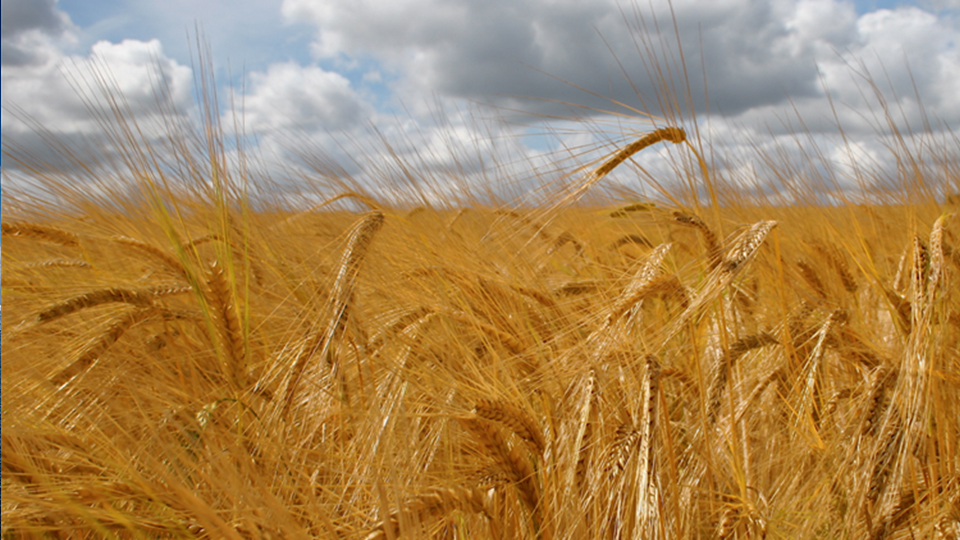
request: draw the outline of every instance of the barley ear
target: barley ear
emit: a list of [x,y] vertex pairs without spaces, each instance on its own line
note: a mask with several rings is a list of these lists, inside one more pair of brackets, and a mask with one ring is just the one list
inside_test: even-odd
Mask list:
[[233,293],[222,265],[218,261],[214,261],[211,266],[207,282],[207,299],[217,327],[222,353],[224,357],[221,362],[224,376],[238,391],[246,386],[246,341],[238,314],[238,307]]
[[488,400],[484,399],[477,402],[474,412],[478,416],[505,426],[530,445],[533,452],[537,455],[542,455],[545,447],[545,443],[541,428],[531,416],[521,409],[502,400]]
[[474,437],[476,441],[502,470],[517,488],[522,502],[532,512],[538,508],[540,503],[540,491],[536,471],[527,451],[522,450],[516,446],[511,444],[500,428],[495,424],[478,416],[462,420],[462,424]]
[[91,265],[85,261],[73,259],[54,259],[45,261],[25,264],[24,268],[91,268]]
[[636,514],[641,533],[651,535],[656,524],[658,513],[658,487],[655,462],[656,436],[661,367],[657,358],[653,355],[647,355],[643,389],[645,409],[643,415],[641,429],[638,471],[640,475],[636,487],[639,491],[637,502]]
[[765,346],[778,343],[777,339],[772,335],[766,332],[763,332],[745,337],[732,344],[715,365],[707,400],[708,406],[708,417],[711,423],[715,422],[721,406],[721,399],[726,387],[730,372],[740,358],[750,351]]
[[722,266],[724,271],[730,273],[734,272],[738,270],[755,255],[757,250],[764,241],[772,229],[777,225],[777,221],[761,221],[751,226],[749,230],[743,237],[726,256],[723,261]]

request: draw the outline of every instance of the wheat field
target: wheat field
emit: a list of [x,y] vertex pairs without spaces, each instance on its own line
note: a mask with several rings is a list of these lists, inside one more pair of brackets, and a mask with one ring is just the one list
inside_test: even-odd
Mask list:
[[[956,166],[946,162],[937,181],[912,176],[873,203],[767,205],[728,197],[700,203],[623,200],[588,204],[581,197],[633,154],[653,144],[683,144],[688,134],[668,126],[640,138],[583,171],[571,187],[541,205],[476,203],[414,206],[360,191],[334,193],[308,212],[257,205],[235,179],[256,182],[252,174],[230,168],[215,130],[200,159],[187,158],[192,139],[179,142],[179,178],[151,163],[151,150],[128,131],[131,189],[82,191],[65,174],[34,165],[5,145],[4,156],[25,166],[36,186],[66,202],[60,208],[30,195],[5,196],[3,212],[2,425],[2,526],[4,538],[177,538],[466,539],[960,538],[960,248],[954,203],[928,189],[931,182],[958,183]],[[720,190],[719,174],[695,156],[686,180]],[[956,156],[949,139],[941,152]]]

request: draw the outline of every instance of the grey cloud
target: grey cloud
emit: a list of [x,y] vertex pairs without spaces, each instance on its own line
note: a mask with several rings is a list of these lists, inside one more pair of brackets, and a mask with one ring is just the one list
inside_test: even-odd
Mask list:
[[[419,0],[378,5],[340,2],[336,0],[286,0],[284,9],[289,19],[312,21],[318,29],[315,51],[327,56],[372,54],[388,66],[401,66],[413,92],[437,92],[451,97],[482,99],[492,96],[532,96],[609,109],[610,101],[592,97],[571,85],[564,85],[545,73],[601,95],[637,105],[635,86],[644,99],[655,101],[660,81],[648,72],[642,57],[648,52],[665,53],[673,61],[679,60],[669,8],[665,2],[656,2],[657,22],[645,3],[640,8],[621,7],[614,1],[581,2],[532,0],[450,1]],[[845,47],[856,33],[853,10],[825,0],[826,10],[798,10],[798,2],[740,0],[731,2],[675,2],[676,25],[683,43],[693,97],[705,95],[700,66],[706,71],[712,104],[733,115],[752,107],[785,102],[787,98],[817,94],[816,47]],[[538,112],[556,112],[558,106],[533,102],[530,106]],[[510,98],[498,97],[493,100],[510,104]],[[621,65],[633,83],[621,75]]]
[[37,62],[38,55],[12,43],[8,43],[7,41],[3,41],[0,45],[0,62],[3,66],[16,67],[29,65]]
[[52,35],[57,35],[66,29],[68,21],[64,14],[56,9],[56,0],[4,0],[0,9],[1,20],[0,25],[0,31],[3,39],[11,38],[29,30],[37,30]]
[[[94,45],[89,56],[59,57],[58,62],[24,70],[4,70],[2,125],[4,151],[34,164],[27,168],[50,167],[82,176],[84,163],[91,170],[98,170],[125,149],[113,147],[131,132],[149,144],[163,148],[162,142],[172,125],[185,125],[189,118],[183,114],[194,108],[191,90],[192,70],[164,56],[159,41],[143,42],[130,40],[115,44],[100,42]],[[112,99],[122,99],[123,118],[113,114],[118,106]],[[16,160],[7,164],[14,169],[21,167]],[[137,127],[131,131],[125,130],[132,125]],[[49,144],[54,138],[59,144]]]
[[43,41],[37,37],[59,38],[71,27],[69,18],[62,12],[57,9],[55,0],[4,0],[0,9],[0,39],[2,43],[0,50],[0,65],[14,67],[42,63],[47,56]]

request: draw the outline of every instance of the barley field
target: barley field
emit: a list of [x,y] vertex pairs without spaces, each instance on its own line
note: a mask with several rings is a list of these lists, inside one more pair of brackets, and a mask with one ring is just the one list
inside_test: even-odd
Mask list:
[[[224,157],[221,135],[209,126],[197,159],[193,139],[181,139],[174,167],[157,165],[134,131],[125,132],[128,187],[85,190],[81,181],[4,148],[4,157],[22,164],[37,189],[3,198],[2,531],[4,538],[142,538],[495,539],[960,538],[960,244],[955,200],[939,186],[960,185],[955,138],[934,149],[946,157],[933,178],[907,169],[898,184],[836,204],[813,204],[821,194],[813,184],[792,205],[735,198],[679,127],[660,127],[578,172],[541,204],[492,203],[413,205],[346,188],[307,210],[257,203],[244,187],[258,179]],[[690,158],[681,180],[711,194],[660,201],[583,199],[613,170],[650,145],[673,145]]]

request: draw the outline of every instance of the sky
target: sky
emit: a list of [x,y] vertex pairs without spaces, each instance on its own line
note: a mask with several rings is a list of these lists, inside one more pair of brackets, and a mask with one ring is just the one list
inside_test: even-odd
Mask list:
[[[562,166],[598,158],[632,136],[677,121],[735,157],[760,147],[769,152],[798,140],[797,131],[839,170],[865,161],[882,168],[896,160],[889,156],[890,132],[934,134],[955,141],[960,121],[960,0],[673,0],[351,0],[4,0],[2,7],[2,123],[4,183],[16,181],[10,151],[45,155],[49,131],[73,141],[94,141],[104,127],[95,114],[103,73],[125,99],[132,117],[144,120],[146,137],[161,137],[163,127],[155,121],[158,102],[167,110],[197,116],[198,42],[210,62],[226,131],[242,124],[247,146],[266,158],[268,173],[289,176],[290,165],[325,167],[327,155],[356,177],[391,176],[375,165],[393,152],[411,157],[423,171],[461,169],[461,175],[479,181],[492,175],[523,177],[525,169],[558,162],[558,155],[577,156]],[[657,175],[670,175],[665,148],[639,155],[635,163]],[[731,157],[726,169],[750,182],[764,173]],[[639,111],[670,119],[650,122]],[[610,182],[636,183],[636,175]]]

